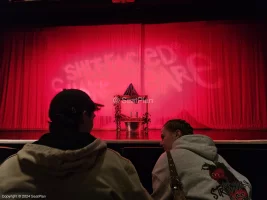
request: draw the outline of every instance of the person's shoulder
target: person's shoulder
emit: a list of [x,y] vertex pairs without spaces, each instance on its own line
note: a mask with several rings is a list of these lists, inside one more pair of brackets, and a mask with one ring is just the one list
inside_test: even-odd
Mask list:
[[113,156],[113,158],[115,158],[119,160],[121,160],[128,163],[130,163],[132,162],[128,159],[122,156],[121,154],[114,150],[107,148],[107,154],[108,152],[109,156]]
[[106,158],[108,160],[109,164],[110,162],[114,164],[111,165],[116,165],[116,167],[122,167],[124,170],[129,171],[134,171],[133,169],[134,167],[131,161],[128,159],[124,157],[117,152],[111,149],[107,149]]
[[16,162],[18,154],[17,156],[17,152],[16,154],[11,155],[4,160],[1,164],[0,166],[4,165],[2,164],[6,164],[9,163],[7,164],[11,163]]
[[14,171],[14,167],[18,167],[19,163],[18,162],[17,154],[14,154],[12,155],[7,158],[1,163],[0,164],[0,174],[4,172],[4,171],[8,172],[6,171]]
[[163,161],[167,160],[167,152],[166,151],[162,153],[159,158],[158,161]]
[[157,161],[155,165],[155,167],[159,167],[162,168],[163,167],[164,168],[166,164],[167,162],[168,164],[167,159],[167,153],[165,152],[161,154]]

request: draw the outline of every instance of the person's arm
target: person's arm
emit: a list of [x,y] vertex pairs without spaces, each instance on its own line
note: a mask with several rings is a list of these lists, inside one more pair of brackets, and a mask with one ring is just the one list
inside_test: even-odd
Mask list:
[[[245,176],[241,174],[237,171],[231,166],[230,165],[221,155],[219,155],[218,160],[220,162],[224,163],[226,167],[227,167],[229,171],[231,171],[236,178],[240,181],[245,181],[248,184],[245,186],[248,191],[247,191],[249,195],[250,200],[253,200],[251,199],[252,197],[252,186],[249,180]],[[245,182],[241,182],[243,183]]]
[[152,198],[155,200],[167,200],[172,199],[172,193],[170,185],[170,175],[167,157],[167,153],[163,153],[159,158],[155,165],[153,170],[152,173],[152,185],[153,189]]
[[169,183],[164,183],[156,176],[158,175],[152,174],[152,183],[153,191],[152,195],[151,195],[154,200],[170,200],[172,196],[171,188],[170,187]]

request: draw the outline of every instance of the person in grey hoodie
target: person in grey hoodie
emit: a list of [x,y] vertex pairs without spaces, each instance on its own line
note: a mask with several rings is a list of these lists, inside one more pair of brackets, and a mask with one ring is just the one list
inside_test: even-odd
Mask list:
[[7,159],[0,167],[0,199],[74,199],[81,200],[85,199],[104,200],[121,200],[130,199],[149,200],[151,197],[141,184],[135,168],[130,161],[122,157],[118,153],[107,148],[106,143],[90,134],[93,127],[93,121],[95,116],[94,111],[98,110],[102,105],[94,103],[86,93],[80,90],[72,89],[61,91],[56,95],[51,102],[49,111],[50,125],[50,132],[42,136],[39,140],[32,144],[27,144],[16,154]]
[[[204,135],[197,135],[193,134],[193,128],[186,121],[179,119],[168,120],[163,127],[162,132],[162,144],[165,150],[170,152],[174,162],[180,180],[182,184],[185,195],[188,200],[251,200],[251,185],[248,179],[239,173],[230,166],[223,157],[217,153],[217,149],[212,139]],[[152,172],[152,177],[153,191],[152,198],[155,200],[168,200],[173,199],[170,183],[170,175],[168,162],[166,152],[160,156],[160,157],[156,163]]]

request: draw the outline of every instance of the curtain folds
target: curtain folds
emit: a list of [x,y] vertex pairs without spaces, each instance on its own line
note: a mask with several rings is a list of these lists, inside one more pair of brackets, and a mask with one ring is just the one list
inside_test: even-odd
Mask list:
[[152,24],[142,25],[138,24],[62,27],[35,29],[12,30],[4,32],[1,38],[0,65],[0,129],[47,129],[48,113],[49,102],[56,93],[64,88],[78,88],[87,92],[95,101],[106,106],[96,114],[94,129],[115,129],[114,117],[113,96],[117,94],[123,94],[129,84],[133,84],[138,93],[148,95],[149,99],[146,103],[141,100],[138,105],[128,101],[122,103],[122,111],[126,116],[138,112],[139,116],[144,112],[144,104],[148,103],[151,120],[150,128],[160,128],[170,118],[182,118],[188,121],[195,128],[232,129],[267,129],[266,80],[266,31],[263,25],[259,24],[240,23],[232,24],[224,22],[192,22],[186,23]]

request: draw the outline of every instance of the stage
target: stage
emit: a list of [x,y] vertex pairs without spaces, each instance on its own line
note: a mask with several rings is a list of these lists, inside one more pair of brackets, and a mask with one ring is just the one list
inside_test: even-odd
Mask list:
[[[265,76],[267,72],[267,30],[265,20],[242,20],[238,21],[228,20],[187,22],[183,20],[177,21],[169,16],[161,21],[157,11],[155,17],[145,11],[142,17],[150,20],[128,20],[136,19],[135,12],[127,12],[123,6],[120,13],[129,13],[129,19],[123,18],[123,23],[114,22],[116,18],[105,21],[79,14],[82,10],[78,9],[72,14],[66,10],[65,14],[73,18],[73,20],[59,20],[54,26],[50,26],[55,17],[47,18],[47,23],[35,22],[17,26],[17,22],[10,26],[5,26],[0,32],[0,138],[0,163],[21,149],[25,144],[34,142],[47,132],[48,111],[51,100],[62,89],[80,89],[87,93],[93,101],[106,106],[95,114],[93,135],[105,141],[108,147],[118,152],[133,163],[145,188],[152,193],[151,172],[163,149],[160,145],[161,137],[161,127],[170,119],[178,118],[187,121],[195,130],[195,134],[207,135],[214,140],[219,154],[223,156],[231,166],[250,180],[253,186],[253,199],[264,199],[267,182],[267,163],[263,161],[267,153],[267,80]],[[122,131],[118,134],[115,130],[121,124],[135,122],[149,125],[148,134],[132,134]],[[94,15],[104,10],[92,7]],[[76,16],[90,19],[82,22]],[[34,7],[35,12],[28,12],[34,15],[38,13]],[[140,14],[140,8],[136,14]],[[71,107],[72,113],[75,108]]]
[[[194,133],[197,134],[201,134],[206,135],[210,137],[214,140],[216,144],[267,144],[267,130],[195,130]],[[142,134],[136,135],[138,134],[130,134],[125,131],[121,131],[118,135],[115,130],[111,131],[105,130],[99,131],[101,130],[95,130],[91,132],[95,137],[99,138],[109,143],[127,143],[134,144],[132,143],[149,144],[159,144],[161,139],[161,130],[149,130],[147,135]],[[0,144],[24,144],[33,142],[37,140],[47,131],[43,130],[27,131],[21,131],[8,130],[4,131],[0,131]]]

